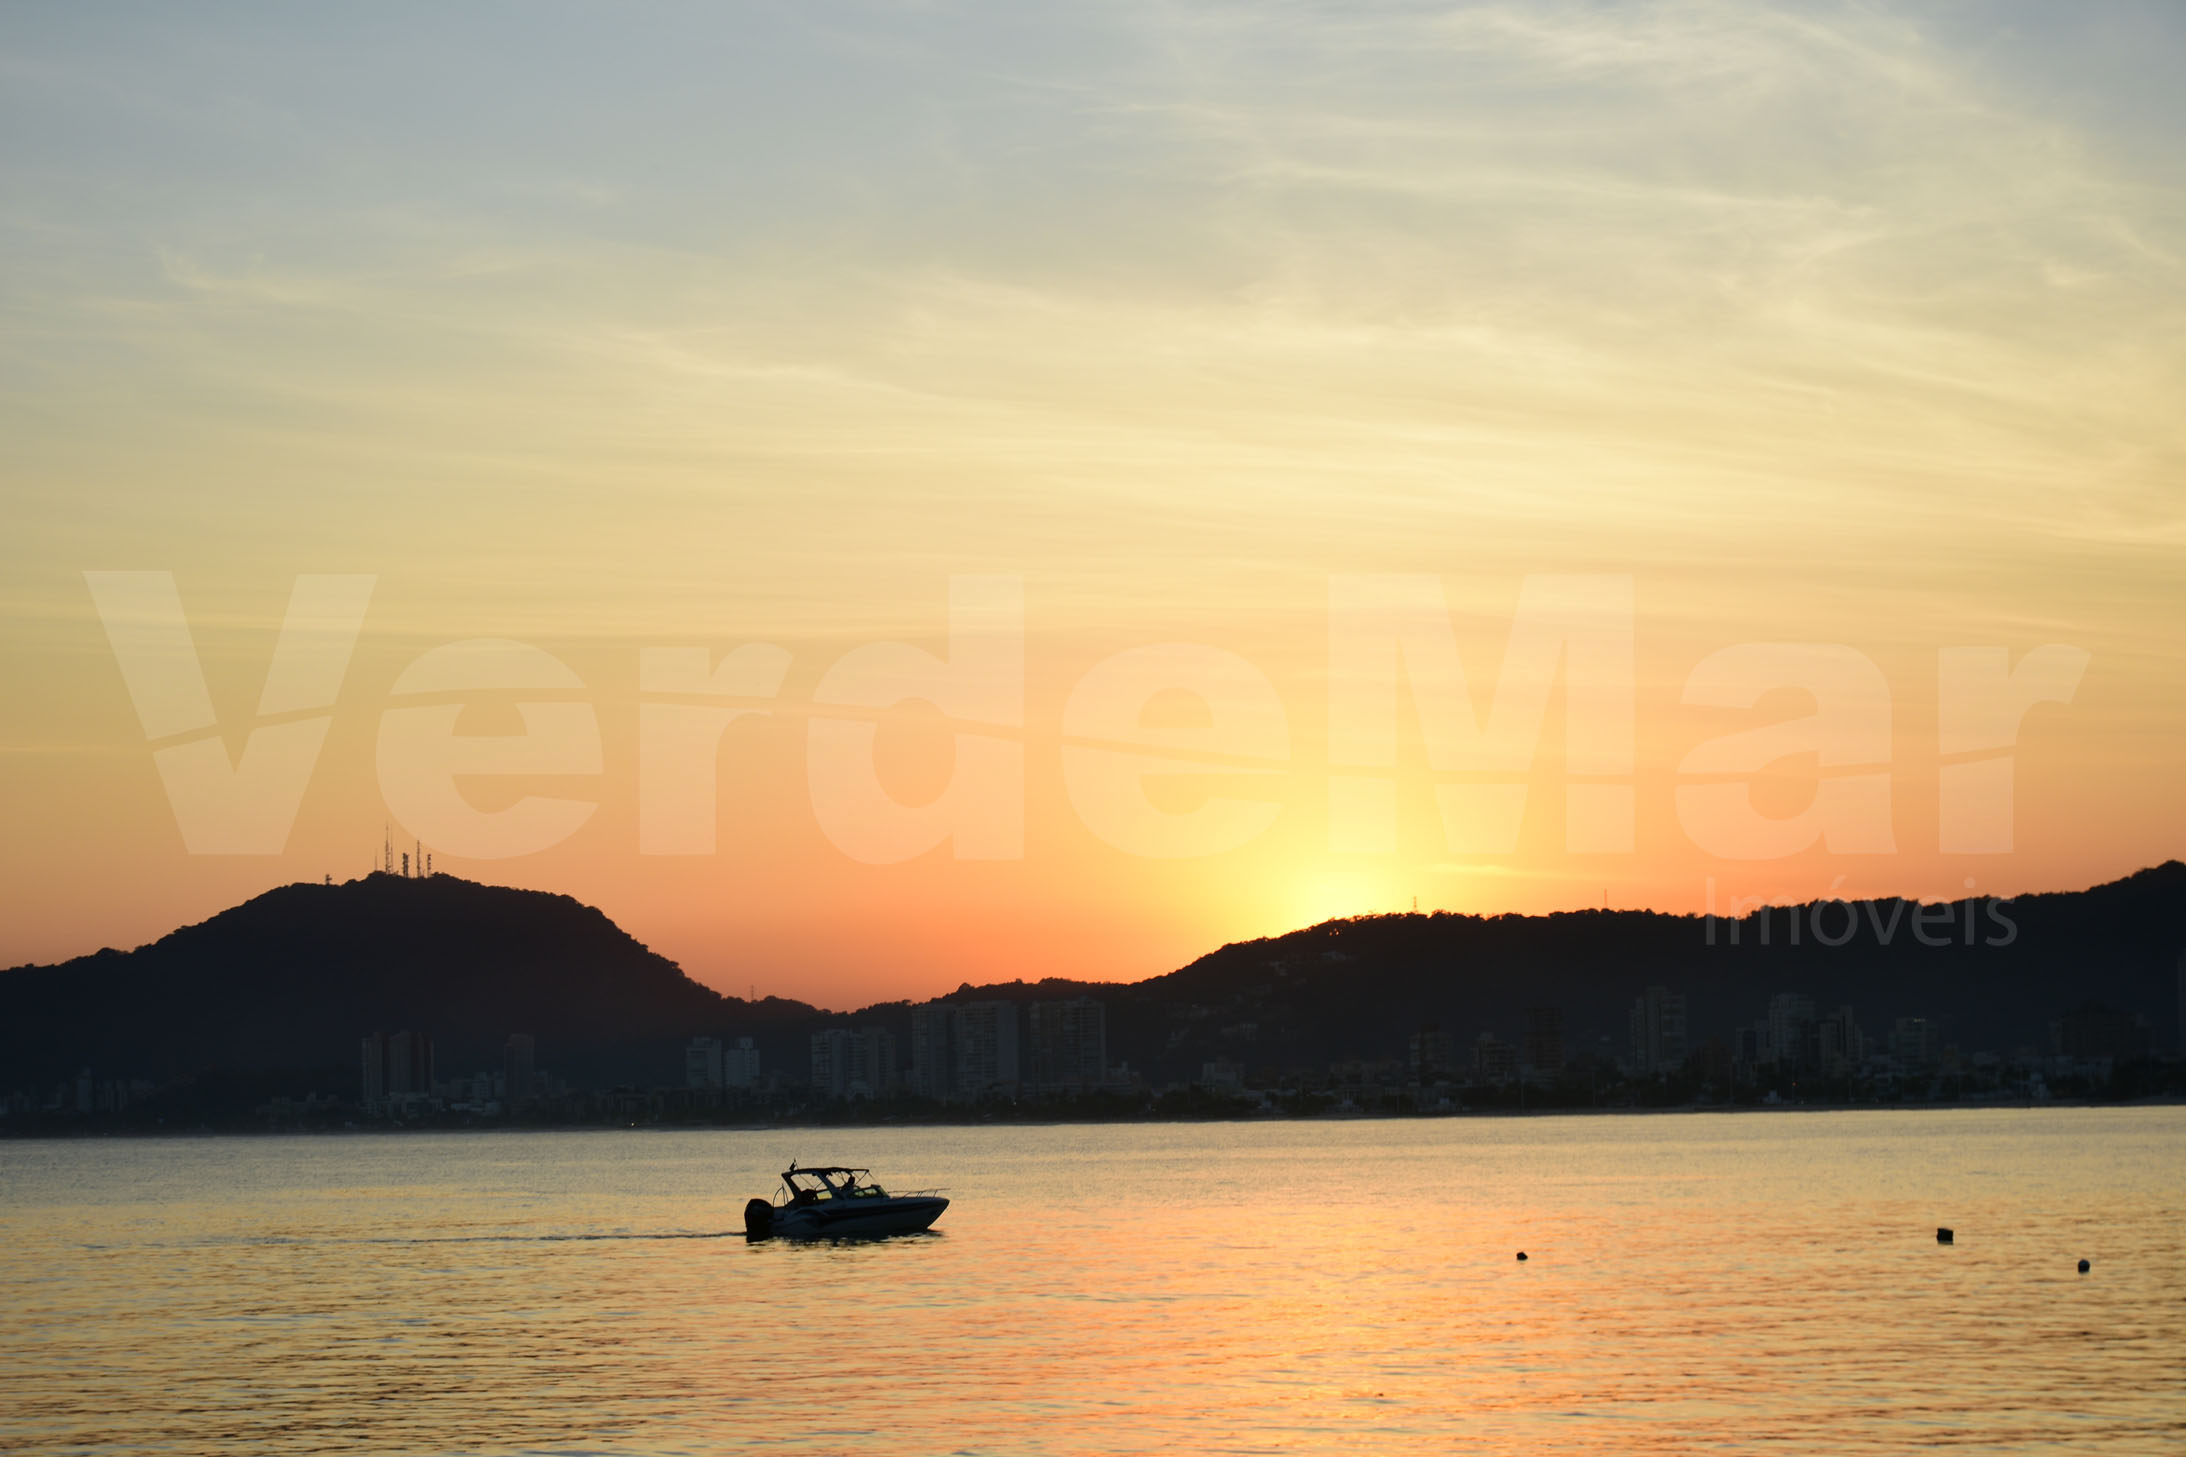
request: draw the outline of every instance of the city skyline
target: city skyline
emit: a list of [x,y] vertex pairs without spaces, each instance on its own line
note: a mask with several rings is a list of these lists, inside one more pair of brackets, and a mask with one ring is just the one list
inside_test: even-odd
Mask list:
[[[290,885],[137,952],[15,972],[6,980],[0,1111],[24,1128],[66,1132],[88,1114],[149,1126],[172,1116],[306,1126],[359,1116],[395,1126],[881,1120],[1444,1114],[1500,1108],[1738,1107],[2128,1097],[2175,1089],[2186,1041],[2186,963],[2174,916],[2186,865],[2172,861],[2113,884],[2021,903],[1820,902],[1716,918],[1602,911],[1534,917],[1404,913],[1344,920],[1214,950],[1174,973],[1135,983],[966,982],[944,997],[841,1009],[721,997],[569,898],[389,870],[338,885]],[[314,966],[314,987],[275,989],[299,963]]]

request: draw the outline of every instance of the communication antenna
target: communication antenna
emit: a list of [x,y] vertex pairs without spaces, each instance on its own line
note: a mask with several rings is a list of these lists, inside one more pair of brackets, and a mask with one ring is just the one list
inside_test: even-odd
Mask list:
[[414,842],[415,856],[413,863],[421,877],[424,872],[424,856],[421,839]]
[[390,825],[383,825],[383,863],[382,868],[385,873],[393,874],[393,857]]

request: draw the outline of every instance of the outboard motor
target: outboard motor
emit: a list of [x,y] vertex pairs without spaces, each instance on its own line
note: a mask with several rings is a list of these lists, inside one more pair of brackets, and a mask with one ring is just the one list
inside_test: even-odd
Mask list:
[[761,1198],[753,1198],[748,1201],[744,1211],[747,1239],[764,1239],[771,1237],[773,1207],[769,1201]]

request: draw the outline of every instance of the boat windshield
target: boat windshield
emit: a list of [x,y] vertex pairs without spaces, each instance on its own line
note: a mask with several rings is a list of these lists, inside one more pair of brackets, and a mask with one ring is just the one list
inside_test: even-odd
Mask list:
[[888,1197],[882,1187],[868,1179],[869,1170],[834,1167],[790,1170],[783,1175],[783,1182],[792,1204],[807,1204],[840,1199]]

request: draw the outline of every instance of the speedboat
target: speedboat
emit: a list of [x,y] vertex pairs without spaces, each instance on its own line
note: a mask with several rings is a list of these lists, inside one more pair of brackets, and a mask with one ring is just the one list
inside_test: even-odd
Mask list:
[[869,1178],[869,1169],[829,1166],[800,1169],[792,1163],[773,1202],[755,1197],[745,1205],[746,1237],[757,1240],[777,1236],[795,1239],[886,1236],[927,1230],[951,1202],[934,1190],[923,1190],[904,1195],[891,1195]]

